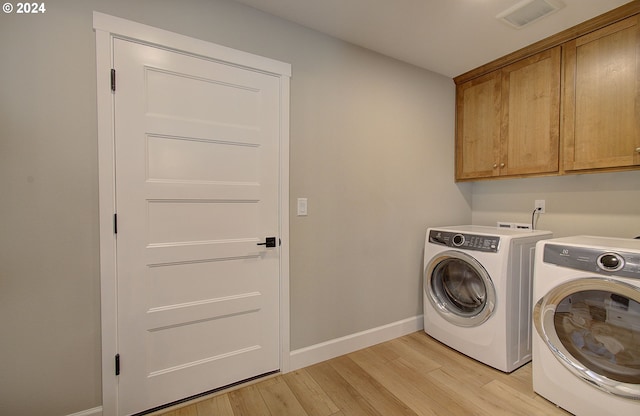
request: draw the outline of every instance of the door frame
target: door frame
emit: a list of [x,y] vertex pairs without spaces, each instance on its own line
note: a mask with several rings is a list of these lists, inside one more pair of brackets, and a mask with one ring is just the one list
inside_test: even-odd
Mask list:
[[113,39],[118,38],[211,59],[231,65],[258,71],[279,77],[280,83],[279,187],[279,235],[283,243],[280,247],[279,305],[280,311],[280,372],[288,372],[290,367],[289,245],[289,126],[291,65],[278,61],[244,52],[94,11],[93,16],[93,27],[96,38],[96,56],[99,202],[100,260],[102,375],[102,407],[104,416],[117,415],[118,383],[114,368],[118,344],[117,323],[116,240],[114,232],[114,216],[116,207],[115,190],[115,175],[114,98],[111,91],[110,78],[113,59]]

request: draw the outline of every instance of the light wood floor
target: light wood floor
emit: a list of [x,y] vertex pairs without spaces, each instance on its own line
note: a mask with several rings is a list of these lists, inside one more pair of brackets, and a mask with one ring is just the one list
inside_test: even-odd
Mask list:
[[570,415],[533,392],[530,363],[508,375],[479,363],[439,343],[420,331],[412,334],[295,371],[277,376],[169,411],[154,413],[163,416],[343,416],[374,415],[385,416],[408,415],[546,415]]

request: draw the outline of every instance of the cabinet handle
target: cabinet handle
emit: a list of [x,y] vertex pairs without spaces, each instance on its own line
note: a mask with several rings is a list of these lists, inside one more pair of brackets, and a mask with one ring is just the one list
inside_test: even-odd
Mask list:
[[500,166],[502,168],[506,167],[505,166],[505,163],[501,163]]
[[640,147],[637,147],[635,150],[636,153],[640,153]]
[[498,165],[494,163],[493,166],[494,169],[498,167]]

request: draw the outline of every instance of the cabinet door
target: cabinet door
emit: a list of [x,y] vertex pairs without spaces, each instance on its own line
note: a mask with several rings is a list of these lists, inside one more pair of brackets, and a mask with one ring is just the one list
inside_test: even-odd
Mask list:
[[499,146],[500,140],[501,82],[500,71],[496,71],[457,86],[456,109],[456,180],[466,179],[483,178],[498,175]]
[[556,47],[508,66],[502,70],[502,114],[501,155],[499,163],[500,175],[518,175],[558,172],[559,133],[560,127],[560,47]]
[[564,170],[581,170],[605,168],[627,167],[640,164],[640,33],[638,16],[634,16],[567,43],[564,50],[565,68],[565,77],[563,98],[564,114]]

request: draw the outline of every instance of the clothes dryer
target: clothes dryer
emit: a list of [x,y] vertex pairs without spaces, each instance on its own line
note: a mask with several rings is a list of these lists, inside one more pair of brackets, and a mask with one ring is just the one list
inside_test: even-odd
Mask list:
[[535,329],[533,336],[533,387],[536,392],[561,407],[578,416],[598,416],[602,415],[631,416],[640,415],[640,240],[581,236],[542,241],[537,244],[533,292],[535,304],[533,316]]
[[552,233],[548,231],[519,230],[480,226],[452,226],[428,229],[425,240],[423,292],[424,302],[424,331],[432,337],[468,356],[504,372],[510,372],[531,360],[531,281],[533,270],[535,245],[538,240],[552,238]]

